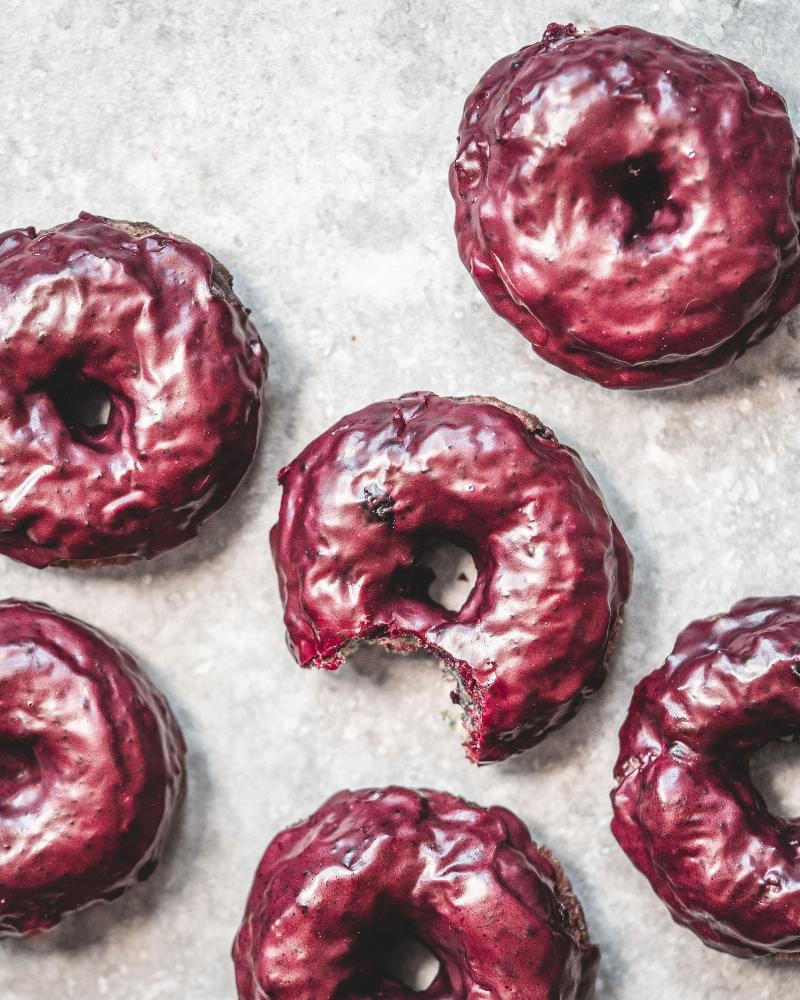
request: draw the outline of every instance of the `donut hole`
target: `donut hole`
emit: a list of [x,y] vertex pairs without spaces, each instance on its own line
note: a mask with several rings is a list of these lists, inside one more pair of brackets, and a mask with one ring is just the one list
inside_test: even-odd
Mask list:
[[354,939],[349,958],[351,973],[340,985],[333,1000],[346,1000],[351,996],[368,997],[388,996],[395,997],[424,997],[433,985],[437,995],[442,995],[442,988],[450,986],[448,973],[431,949],[425,944],[416,920],[394,902],[381,898],[366,922],[361,925]]
[[33,746],[22,741],[14,740],[0,739],[0,803],[13,797],[29,786],[38,783],[40,776],[40,767]]
[[431,950],[416,938],[404,938],[385,955],[381,964],[383,976],[398,981],[414,993],[423,993],[430,988],[440,973],[441,963]]
[[638,238],[658,232],[673,232],[679,227],[680,219],[677,209],[669,203],[671,185],[669,176],[660,166],[658,157],[653,154],[628,159],[607,169],[602,176],[602,182],[610,191],[612,198],[618,199],[627,209],[627,221],[623,238],[626,244],[632,243]]
[[68,362],[60,365],[44,385],[44,389],[51,400],[63,423],[77,440],[99,436],[106,430],[111,417],[112,401],[108,388],[100,382],[88,377],[81,371],[80,366]]
[[456,615],[464,607],[474,588],[478,573],[473,555],[459,541],[446,538],[433,537],[420,540],[417,558],[413,565],[398,571],[395,578],[395,585],[398,591],[406,597],[439,607]]
[[450,540],[435,540],[426,547],[420,561],[420,565],[430,571],[430,579],[426,589],[427,599],[453,612],[458,612],[463,608],[474,588],[477,577],[477,569],[474,559],[468,550]]
[[772,815],[788,819],[800,819],[800,782],[796,779],[800,768],[800,744],[794,739],[786,741],[771,741],[754,753],[750,761],[750,773],[752,782]]

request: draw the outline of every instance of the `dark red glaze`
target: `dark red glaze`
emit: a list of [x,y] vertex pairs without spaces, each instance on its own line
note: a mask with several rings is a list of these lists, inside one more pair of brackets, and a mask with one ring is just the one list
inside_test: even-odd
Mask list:
[[[504,808],[482,808],[447,793],[393,788],[338,792],[307,821],[286,829],[271,842],[259,866],[233,951],[239,1000],[403,1000],[416,996],[432,1000],[592,1000],[600,953],[590,942],[582,911],[559,864],[549,851],[534,844],[520,820]],[[386,956],[406,939],[418,939],[440,960],[440,972],[425,992],[413,992],[386,969]]]
[[611,388],[647,389],[691,381],[718,370],[775,329],[780,317],[800,301],[798,144],[783,99],[743,65],[672,39],[622,25],[580,36],[573,25],[550,24],[541,42],[500,60],[487,72],[466,102],[450,181],[456,204],[456,230],[461,257],[489,303],[528,339],[536,352],[556,366]]
[[31,935],[52,928],[67,914],[101,900],[111,900],[152,874],[162,853],[172,817],[183,794],[185,749],[180,730],[164,699],[126,653],[90,627],[40,604],[0,601],[0,935]]
[[[346,417],[310,444],[280,475],[284,491],[279,519],[271,534],[290,648],[302,666],[339,668],[349,643],[371,639],[395,648],[421,647],[439,656],[455,677],[468,731],[467,752],[477,763],[501,759],[532,746],[573,716],[585,698],[603,683],[610,644],[630,587],[631,556],[582,461],[535,418],[498,401],[481,398],[448,399],[420,392],[372,405]],[[449,540],[471,552],[478,571],[477,583],[460,612],[448,611],[427,595],[433,572],[420,563],[432,541]]]
[[[32,565],[151,557],[193,538],[200,524],[229,498],[251,462],[259,435],[262,388],[266,373],[266,353],[244,309],[232,293],[230,275],[199,246],[143,223],[114,222],[82,213],[77,220],[37,236],[32,228],[0,234],[0,552]],[[106,427],[87,427],[73,419],[72,408],[98,384],[112,400]]]
[[800,597],[742,600],[726,614],[695,622],[681,633],[666,663],[638,684],[620,738],[621,749],[615,772],[618,786],[612,795],[615,814],[612,829],[620,844],[669,908],[676,921],[691,928],[707,945],[740,956],[800,956],[800,821],[772,816],[750,779],[749,762],[752,754],[770,740],[800,737]]

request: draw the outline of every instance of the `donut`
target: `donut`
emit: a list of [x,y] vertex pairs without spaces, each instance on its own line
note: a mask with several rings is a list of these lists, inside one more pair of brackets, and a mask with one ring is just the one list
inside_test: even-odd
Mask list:
[[84,623],[39,604],[8,600],[0,603],[0,936],[32,936],[56,926],[65,915],[102,900],[111,901],[155,872],[173,816],[183,795],[185,747],[178,725],[164,699],[127,653]]
[[774,330],[781,317],[800,301],[798,143],[782,97],[742,64],[638,28],[623,25],[580,35],[573,25],[550,24],[541,41],[499,61],[484,76],[466,101],[449,182],[456,206],[456,233],[461,258],[491,306],[522,333],[539,355],[560,368],[610,388],[645,389],[687,383],[722,368]]
[[800,824],[771,814],[749,776],[752,754],[769,741],[800,736],[800,597],[744,599],[725,614],[692,623],[682,632],[665,664],[638,684],[620,735],[620,752],[615,771],[613,832],[623,849],[666,904],[675,920],[693,930],[707,946],[742,957],[800,957]]
[[[538,419],[499,401],[481,397],[449,398],[419,392],[371,405],[338,421],[280,472],[283,494],[279,517],[271,535],[289,646],[300,665],[337,669],[352,642],[373,641],[398,650],[421,648],[439,657],[458,685],[451,698],[463,706],[467,754],[475,763],[499,760],[530,747],[568,720],[605,679],[608,655],[630,587],[632,558],[589,473],[573,451],[563,446]],[[429,597],[433,574],[423,561],[432,544],[451,541],[471,553],[479,576],[462,609],[450,611]]]
[[[399,1000],[416,995],[438,999],[491,997],[497,1000],[592,1000],[600,952],[590,942],[582,910],[558,861],[548,850],[535,844],[519,819],[504,808],[483,808],[443,792],[391,787],[337,793],[307,820],[283,831],[272,841],[260,862],[233,950],[239,1000],[360,1000],[371,997]],[[413,992],[393,974],[388,960],[392,951],[409,939],[421,942],[441,963],[435,979],[424,992]]]
[[262,390],[268,357],[242,305],[232,292],[229,272],[197,245],[145,223],[118,222],[83,213],[74,221],[38,235],[30,228],[0,234],[0,552],[30,565],[101,563],[153,557],[194,537],[201,523],[226,502],[250,465],[259,435]]

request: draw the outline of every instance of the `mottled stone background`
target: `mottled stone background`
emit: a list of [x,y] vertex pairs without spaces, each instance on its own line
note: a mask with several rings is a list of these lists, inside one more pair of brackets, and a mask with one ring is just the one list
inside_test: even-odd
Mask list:
[[[688,388],[650,395],[612,394],[548,367],[485,305],[457,258],[447,177],[463,98],[491,61],[539,36],[550,20],[573,20],[583,26],[631,21],[743,59],[785,94],[800,123],[798,0],[523,0],[391,0],[245,2],[196,0],[1,0],[0,228],[65,222],[81,210],[156,223],[191,236],[228,264],[272,354],[268,425],[254,471],[239,494],[196,543],[150,564],[99,572],[36,571],[2,561],[2,594],[48,601],[107,630],[139,655],[172,700],[190,743],[191,794],[172,854],[156,877],[119,903],[78,915],[44,940],[0,944],[1,1000],[116,998],[135,1000],[215,1000],[234,996],[229,951],[256,861],[270,837],[340,787],[399,782],[436,786],[513,808],[562,857],[581,895],[594,936],[603,950],[601,1000],[781,1000],[800,993],[800,971],[790,964],[747,963],[709,951],[676,924],[611,839],[608,795],[617,735],[634,682],[664,658],[677,631],[693,617],[722,610],[739,597],[798,591],[797,518],[800,366],[791,322],[729,372]],[[419,388],[495,395],[535,412],[585,456],[637,556],[635,591],[609,682],[570,725],[529,755],[481,771],[466,763],[448,721],[448,684],[428,657],[394,658],[364,650],[337,676],[300,672],[285,649],[267,533],[279,505],[275,471],[335,418],[370,401]],[[790,810],[793,758],[784,749],[762,771],[761,786]]]

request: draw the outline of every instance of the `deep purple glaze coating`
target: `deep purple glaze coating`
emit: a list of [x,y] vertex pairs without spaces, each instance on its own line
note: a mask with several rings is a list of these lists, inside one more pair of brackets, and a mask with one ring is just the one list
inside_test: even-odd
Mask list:
[[[266,373],[266,352],[244,309],[232,293],[230,275],[199,246],[144,223],[113,222],[83,213],[77,220],[37,236],[32,228],[0,234],[0,551],[33,566],[154,556],[195,536],[199,525],[229,498],[251,462],[259,434],[262,388]],[[89,429],[66,418],[62,407],[84,391],[87,382],[103,385],[111,398],[110,418],[105,429]]]
[[612,829],[620,844],[669,908],[675,920],[691,928],[706,944],[734,955],[800,957],[800,821],[772,816],[749,778],[750,755],[769,741],[800,736],[800,597],[742,600],[727,614],[695,622],[682,631],[667,662],[637,685],[620,738],[621,749],[615,772],[618,786],[612,794],[615,814]]
[[[308,446],[280,475],[284,491],[279,519],[271,534],[290,648],[302,666],[339,668],[349,642],[373,639],[395,648],[421,647],[440,657],[456,678],[468,730],[467,752],[477,762],[497,760],[530,747],[568,720],[604,680],[608,650],[630,588],[631,557],[592,480],[576,454],[561,444],[537,419],[497,401],[480,398],[448,399],[427,392],[371,405],[341,420]],[[449,540],[469,550],[479,571],[475,586],[460,612],[446,610],[427,595],[432,572],[419,563],[434,540]]]
[[42,605],[12,601],[0,602],[0,935],[30,935],[52,928],[67,914],[97,901],[113,899],[155,871],[176,808],[183,794],[185,749],[180,730],[165,701],[128,654],[88,626]]
[[[582,912],[560,867],[549,851],[535,845],[520,820],[504,808],[482,808],[446,793],[393,788],[337,793],[306,821],[281,832],[270,844],[259,866],[233,951],[239,1000],[403,1000],[415,996],[441,1000],[592,1000],[599,954],[589,940]],[[386,956],[404,939],[417,938],[440,960],[440,973],[423,993],[411,992],[384,967]]]
[[487,72],[466,102],[450,181],[456,204],[456,231],[462,259],[492,307],[519,330],[543,358],[568,371],[612,388],[646,389],[691,381],[721,368],[774,329],[780,317],[800,301],[798,144],[782,98],[740,63],[634,27],[618,26],[579,36],[574,27],[551,24],[541,41],[501,60]]

